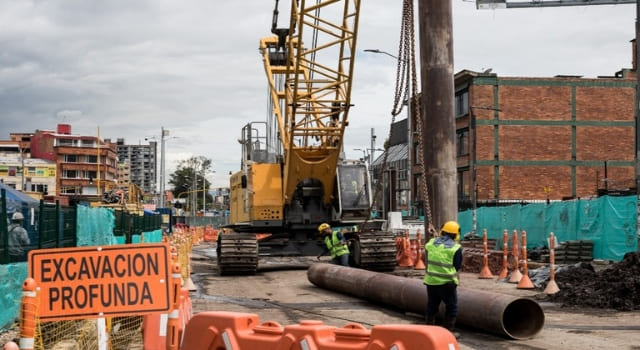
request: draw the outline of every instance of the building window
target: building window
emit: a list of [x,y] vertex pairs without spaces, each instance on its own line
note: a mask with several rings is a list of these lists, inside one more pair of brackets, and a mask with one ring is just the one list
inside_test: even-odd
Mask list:
[[470,200],[470,170],[458,170],[457,175],[457,185],[458,195],[459,199],[464,200]]
[[37,192],[45,194],[49,193],[48,192],[48,185],[44,184],[31,184],[31,191],[33,192]]
[[74,144],[72,139],[64,139],[60,138],[62,139],[57,139],[58,142],[57,143],[58,146],[73,146],[73,144]]
[[86,162],[89,163],[97,163],[97,156],[95,155],[87,155],[86,158]]
[[94,140],[82,140],[81,144],[82,144],[83,147],[94,147],[95,145],[95,144]]
[[461,156],[470,154],[469,153],[469,130],[468,128],[464,128],[456,131],[456,142],[457,156]]
[[80,189],[76,187],[72,186],[63,186],[60,191],[62,195],[63,194],[72,194],[81,193]]
[[469,94],[467,89],[465,89],[455,94],[455,115],[456,117],[460,117],[468,114],[469,112]]
[[78,158],[77,155],[71,155],[67,154],[65,155],[64,156],[64,161],[70,163],[74,163],[78,162]]
[[63,172],[63,177],[66,178],[77,178],[77,174],[76,170],[66,170],[64,171]]

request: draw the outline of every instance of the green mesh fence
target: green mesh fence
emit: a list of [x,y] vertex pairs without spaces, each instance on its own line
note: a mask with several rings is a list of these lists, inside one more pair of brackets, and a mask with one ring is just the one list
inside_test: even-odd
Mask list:
[[0,265],[0,311],[0,330],[10,328],[19,318],[22,293],[22,285],[27,276],[27,263],[25,262],[5,264]]
[[58,204],[45,204],[44,201],[40,201],[39,212],[39,233],[38,248],[42,249],[46,248],[69,247],[75,247],[77,242],[76,239],[76,233],[77,211],[75,207],[62,207]]
[[[115,218],[113,231],[118,243],[122,244],[127,243],[138,243],[142,242],[141,237],[150,232],[154,232],[161,229],[162,221],[162,217],[160,214],[144,215],[138,215],[136,214],[118,210],[114,210],[113,213]],[[146,242],[153,242],[146,239],[143,240]]]
[[[594,242],[593,258],[620,261],[626,252],[638,251],[637,217],[638,209],[637,196],[628,196],[620,197],[602,196],[595,199],[522,205],[514,205],[502,207],[481,207],[476,210],[476,227],[479,235],[483,229],[487,229],[488,237],[497,240],[495,249],[502,249],[503,230],[507,229],[510,236],[513,230],[525,230],[527,234],[527,248],[547,246],[547,239],[551,231],[555,234],[559,243],[574,240],[589,240]],[[467,210],[459,213],[458,219],[463,233],[473,231],[473,210]]]
[[77,222],[77,246],[94,246],[111,245],[117,243],[114,236],[114,215],[113,210],[106,208],[93,208],[85,206],[77,206],[78,221]]

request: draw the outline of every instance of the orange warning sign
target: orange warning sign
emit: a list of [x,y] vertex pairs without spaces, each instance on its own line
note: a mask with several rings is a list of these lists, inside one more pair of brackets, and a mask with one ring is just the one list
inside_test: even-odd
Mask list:
[[138,315],[153,312],[167,312],[170,308],[169,287],[170,289],[169,246],[165,242],[155,244],[133,244],[97,247],[82,247],[33,250],[29,252],[28,265],[30,277],[34,278],[40,289],[39,318],[44,321],[114,316]]

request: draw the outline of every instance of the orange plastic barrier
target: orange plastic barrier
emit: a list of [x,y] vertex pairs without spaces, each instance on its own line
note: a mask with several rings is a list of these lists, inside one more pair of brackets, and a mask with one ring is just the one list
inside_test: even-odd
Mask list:
[[241,350],[257,349],[266,350],[304,349],[325,350],[377,350],[388,349],[407,350],[411,349],[440,350],[450,350],[459,349],[458,344],[453,334],[443,327],[420,325],[378,325],[369,330],[360,324],[350,323],[341,328],[325,325],[320,321],[303,321],[298,324],[283,327],[276,322],[270,321],[260,324],[257,314],[222,312],[205,312],[195,315],[187,325],[181,349],[190,350],[226,349]]
[[213,242],[217,241],[217,238],[219,231],[214,229],[209,226],[207,226],[204,233],[203,240],[206,242]]
[[[153,314],[144,315],[142,329],[143,327],[143,339],[144,349],[166,349],[166,338],[167,330],[168,314],[153,313]],[[192,303],[188,290],[182,287],[181,292],[179,315],[178,332],[180,334],[184,334],[184,330],[192,315]]]
[[172,300],[172,308],[168,316],[166,338],[166,350],[177,350],[179,349],[181,337],[180,326],[181,325],[179,311],[180,307],[181,287],[181,282],[182,278],[179,263],[174,263],[172,269],[171,282],[172,286],[170,296]]
[[23,282],[22,291],[22,300],[20,314],[20,338],[19,343],[20,349],[24,349],[29,350],[34,349],[34,341],[36,326],[36,317],[38,305],[37,304],[37,286],[36,282],[33,278],[29,277]]

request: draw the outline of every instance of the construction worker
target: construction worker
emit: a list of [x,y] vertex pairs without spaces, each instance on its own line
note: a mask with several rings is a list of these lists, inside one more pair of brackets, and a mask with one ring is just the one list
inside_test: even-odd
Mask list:
[[343,193],[344,194],[348,194],[353,193],[351,194],[357,195],[359,191],[359,189],[358,182],[354,179],[353,178],[351,174],[347,173],[344,177],[344,179],[341,183],[341,189]]
[[[425,244],[427,266],[424,281],[427,290],[428,300],[426,312],[426,323],[430,325],[435,325],[435,318],[441,302],[445,303],[445,315],[443,326],[453,333],[457,314],[457,287],[459,283],[457,273],[460,269],[462,264],[462,250],[461,246],[458,242],[460,235],[460,227],[458,223],[454,221],[448,221],[442,227],[440,231],[440,235],[431,239]],[[435,231],[432,225],[430,225],[429,232]]]
[[23,226],[24,215],[19,212],[14,212],[11,219],[12,223],[8,226],[8,248],[11,262],[19,262],[26,261],[25,246],[29,246],[30,242],[27,231]]
[[324,237],[326,247],[321,254],[317,256],[318,261],[325,253],[330,253],[332,258],[331,262],[338,265],[349,266],[349,253],[348,246],[344,237],[339,231],[333,231],[330,225],[326,223],[322,223],[318,228],[320,235]]

